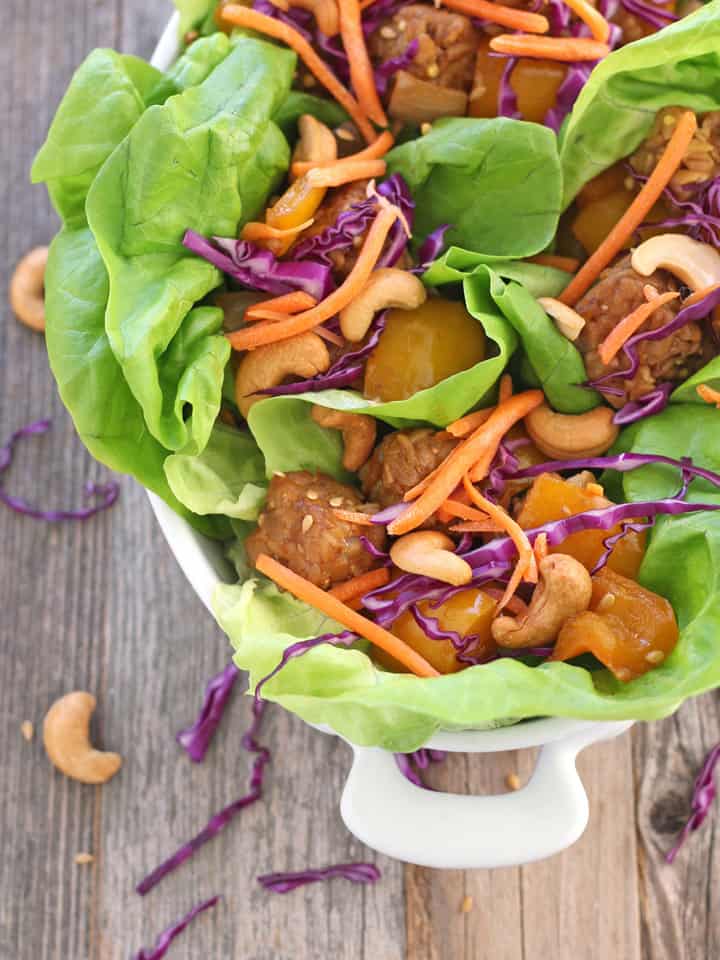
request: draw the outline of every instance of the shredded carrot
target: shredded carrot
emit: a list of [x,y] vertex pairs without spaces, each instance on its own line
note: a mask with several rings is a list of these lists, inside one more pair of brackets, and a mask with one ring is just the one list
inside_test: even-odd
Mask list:
[[382,159],[368,159],[370,160],[339,161],[333,164],[315,168],[305,175],[308,183],[313,188],[325,188],[336,187],[353,182],[384,176],[388,164]]
[[545,398],[541,390],[530,390],[516,395],[497,407],[489,419],[453,450],[430,478],[423,481],[414,488],[423,490],[401,515],[388,526],[388,532],[394,536],[409,532],[422,524],[447,500],[468,471],[479,462],[487,460],[488,468],[505,433],[517,422],[542,403]]
[[316,299],[304,291],[293,291],[293,292],[272,298],[250,307],[245,313],[244,317],[246,320],[255,318],[264,319],[263,313],[269,310],[282,314],[291,314],[314,307],[317,303]]
[[436,677],[440,674],[419,654],[399,638],[355,611],[327,592],[321,589],[265,554],[261,554],[256,561],[256,568],[279,586],[320,611],[354,633],[363,637],[396,659],[418,677]]
[[463,482],[465,489],[472,501],[493,519],[501,525],[515,545],[519,558],[496,612],[499,613],[507,604],[523,580],[532,583],[536,583],[538,579],[537,562],[530,542],[526,533],[512,517],[499,505],[485,498],[473,485],[467,473],[463,478]]
[[392,147],[394,143],[394,136],[387,130],[365,148],[349,156],[331,161],[324,161],[315,163],[311,161],[295,161],[290,168],[292,176],[299,177],[313,170],[339,166],[358,161],[374,160],[382,158]]
[[342,347],[346,342],[343,337],[327,329],[321,325],[316,326],[318,327],[313,328],[313,332],[328,342],[338,347]]
[[502,532],[500,526],[493,521],[489,519],[485,521],[464,521],[453,524],[449,527],[451,532],[477,534],[485,534]]
[[[514,615],[519,617],[528,615],[528,606],[519,596],[515,595],[508,600],[506,606],[507,610]],[[497,588],[491,587],[484,587],[483,592],[499,602],[503,595],[503,591]]]
[[390,574],[387,567],[380,567],[346,581],[335,586],[329,591],[332,596],[345,603],[360,597],[372,590],[383,586],[389,582]]
[[716,283],[696,291],[686,298],[683,302],[683,308],[690,306],[698,302],[716,290],[720,288],[720,283]]
[[609,45],[591,39],[563,37],[544,37],[519,34],[502,34],[491,39],[490,46],[492,51],[510,56],[554,60],[565,62],[594,61],[602,59],[610,53]]
[[513,382],[510,374],[504,374],[500,379],[498,395],[498,402],[502,403],[509,399],[513,394]]
[[532,34],[543,34],[549,31],[549,22],[545,16],[502,5],[491,0],[441,0],[441,5],[458,12],[509,28]]
[[346,522],[364,526],[373,526],[373,523],[369,515],[361,512],[341,509],[338,508],[333,510],[334,515],[339,519]]
[[597,9],[585,0],[565,0],[566,5],[575,13],[577,17],[585,23],[590,29],[593,39],[607,45],[610,35],[610,26],[608,22]]
[[[504,529],[494,520],[489,517],[486,513],[482,512],[475,507],[469,505],[469,497],[467,504],[458,499],[458,494],[454,493],[452,498],[445,501],[441,509],[450,517],[458,517],[467,522],[456,526],[472,527],[477,529],[460,530],[457,532],[498,532]],[[460,489],[463,495],[467,495],[463,485]]]
[[580,265],[580,261],[575,258],[549,254],[540,254],[528,258],[529,262],[562,270],[569,273],[575,273],[578,269]]
[[244,225],[240,235],[240,239],[255,243],[262,243],[263,241],[285,239],[288,237],[292,237],[309,228],[314,222],[314,218],[310,218],[303,223],[296,226],[285,229],[276,228],[263,222],[249,222]]
[[640,327],[648,318],[666,303],[679,297],[679,292],[667,292],[643,303],[620,321],[610,332],[598,347],[598,355],[603,364],[607,366],[617,354],[624,344]]
[[337,0],[340,16],[340,33],[344,50],[347,55],[349,62],[351,84],[361,108],[367,117],[381,127],[386,127],[388,123],[377,89],[374,73],[367,49],[363,30],[361,10],[357,0]]
[[696,391],[704,402],[714,404],[720,408],[720,391],[712,388],[706,384],[701,384],[697,386]]
[[368,143],[375,139],[375,132],[365,112],[354,97],[338,80],[321,58],[317,55],[308,41],[296,30],[285,23],[246,7],[234,3],[218,7],[218,17],[220,22],[254,30],[285,43],[293,49],[319,81],[352,118],[360,131]]
[[355,264],[343,283],[317,306],[276,323],[259,325],[228,334],[228,339],[235,350],[252,350],[262,345],[291,337],[317,326],[335,315],[356,297],[365,285],[377,262],[389,233],[398,216],[397,208],[390,206],[380,209],[370,228]]
[[470,413],[455,421],[445,428],[451,436],[461,438],[466,436],[487,421],[496,408],[490,407]]
[[642,223],[667,186],[683,159],[697,127],[697,121],[693,111],[686,111],[678,119],[671,137],[654,170],[626,211],[597,249],[585,263],[565,289],[559,299],[568,306],[574,306],[602,271],[623,248],[633,233]]
[[543,532],[537,536],[533,545],[533,551],[538,564],[548,556],[548,550],[547,533]]

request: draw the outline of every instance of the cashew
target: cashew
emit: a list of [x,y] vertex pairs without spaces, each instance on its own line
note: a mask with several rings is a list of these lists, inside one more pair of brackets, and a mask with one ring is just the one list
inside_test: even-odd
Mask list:
[[48,256],[48,247],[37,247],[24,256],[18,264],[12,277],[10,285],[10,303],[13,311],[22,323],[37,332],[44,332],[45,326],[44,280]]
[[631,267],[642,276],[649,276],[659,268],[669,271],[693,291],[700,290],[720,282],[720,254],[711,246],[683,235],[673,234],[663,234],[648,239],[635,249],[631,256]]
[[439,531],[417,531],[398,538],[390,548],[390,557],[394,565],[405,572],[426,576],[457,586],[468,583],[473,577],[472,569],[468,563],[453,552],[455,546],[450,537]]
[[339,13],[336,0],[288,0],[288,6],[301,8],[313,14],[318,28],[327,37],[335,36],[339,31]]
[[571,556],[563,554],[550,554],[539,563],[539,580],[526,614],[519,618],[504,615],[496,618],[491,627],[492,635],[497,644],[503,647],[516,648],[539,646],[554,642],[561,628],[568,619],[588,609],[592,593],[592,580],[586,568]]
[[554,321],[558,331],[569,340],[574,341],[578,338],[586,323],[585,319],[573,309],[555,298],[547,297],[540,297],[538,302]]
[[331,130],[324,124],[308,113],[300,117],[298,127],[300,136],[293,152],[293,161],[303,161],[317,163],[331,162],[337,159],[337,142]]
[[236,402],[243,416],[247,418],[248,413],[253,404],[263,398],[259,391],[279,385],[288,377],[294,375],[306,380],[327,370],[330,364],[329,353],[322,339],[314,332],[307,332],[285,340],[265,345],[245,354],[240,362],[236,375],[235,388]]
[[122,757],[115,753],[99,751],[92,747],[89,737],[90,718],[96,707],[96,698],[90,693],[77,691],[68,694],[55,701],[46,714],[43,726],[43,740],[48,757],[55,767],[70,778],[89,784],[103,784],[115,775],[122,765]]
[[344,448],[343,465],[348,471],[355,472],[366,462],[371,453],[375,443],[377,429],[375,419],[369,416],[338,411],[314,405],[312,409],[312,418],[322,427],[337,429],[342,432]]
[[426,289],[420,280],[410,272],[394,268],[379,268],[372,273],[365,286],[355,299],[340,312],[340,324],[343,335],[349,340],[355,342],[361,341],[368,331],[376,312],[388,308],[414,309],[422,305],[427,297]]
[[544,454],[554,459],[582,458],[601,455],[614,443],[620,428],[613,423],[614,411],[607,407],[601,406],[581,415],[565,415],[554,412],[547,404],[541,404],[525,417],[524,421],[526,429],[535,446]]

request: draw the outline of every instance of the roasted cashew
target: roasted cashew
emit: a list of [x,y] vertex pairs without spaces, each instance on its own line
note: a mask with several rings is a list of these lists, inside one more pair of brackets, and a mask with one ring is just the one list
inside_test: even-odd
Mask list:
[[91,693],[77,691],[65,695],[54,702],[45,716],[43,727],[43,736],[46,752],[53,765],[68,777],[89,784],[103,784],[116,774],[122,765],[122,757],[115,753],[99,751],[92,747],[89,737],[90,718],[96,707],[96,699]]
[[340,324],[343,335],[352,342],[360,342],[369,329],[376,312],[388,308],[414,309],[422,305],[427,297],[427,290],[419,279],[407,271],[394,268],[379,268],[372,273],[365,286],[355,299],[340,312]]
[[631,255],[631,267],[642,276],[649,276],[656,270],[660,268],[668,270],[694,292],[720,282],[720,254],[711,246],[683,235],[673,234],[663,234],[648,239],[637,247]]
[[335,36],[339,31],[339,13],[336,0],[288,0],[288,6],[301,8],[312,13],[319,29],[326,37]]
[[44,332],[45,326],[44,281],[48,255],[48,247],[36,247],[20,260],[11,279],[9,296],[12,310],[23,324],[38,332]]
[[540,646],[554,642],[563,624],[570,618],[588,609],[592,593],[592,580],[586,568],[571,556],[563,554],[550,554],[539,563],[539,579],[527,612],[523,617],[516,618],[505,615],[497,617],[492,624],[491,631],[495,642],[501,647],[516,648]]
[[293,162],[300,161],[316,163],[331,162],[337,160],[337,142],[331,130],[324,124],[308,113],[301,116],[298,123],[299,137],[298,141],[293,152]]
[[306,332],[285,340],[265,345],[245,354],[240,362],[236,375],[235,392],[237,406],[246,419],[252,405],[263,398],[259,391],[279,385],[289,376],[297,376],[303,379],[308,379],[326,371],[330,364],[330,356],[323,340],[314,332]]
[[375,419],[369,416],[338,411],[323,407],[315,404],[312,409],[312,418],[322,427],[337,429],[342,432],[344,448],[343,465],[347,471],[356,472],[368,460],[375,443],[377,429]]
[[575,341],[582,331],[586,323],[585,319],[571,307],[554,298],[548,297],[540,297],[538,302],[552,319],[561,334],[571,341]]
[[454,553],[455,545],[449,536],[439,531],[418,531],[399,537],[390,548],[390,557],[394,565],[405,572],[426,576],[457,586],[468,583],[473,577],[472,569],[466,561]]
[[535,446],[544,454],[554,459],[579,458],[597,456],[606,452],[618,436],[619,428],[613,422],[614,411],[605,406],[600,406],[586,413],[578,415],[565,415],[554,412],[547,404],[543,403],[528,414],[524,419],[526,429]]

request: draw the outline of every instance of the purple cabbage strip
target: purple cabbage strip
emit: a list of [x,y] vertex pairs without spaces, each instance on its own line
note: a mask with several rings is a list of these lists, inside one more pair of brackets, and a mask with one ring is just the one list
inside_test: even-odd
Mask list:
[[214,815],[202,831],[156,868],[137,885],[136,892],[144,896],[166,876],[192,857],[197,850],[220,833],[242,810],[258,801],[262,794],[264,769],[270,759],[270,751],[256,741],[266,704],[256,698],[252,705],[253,721],[241,740],[242,747],[249,752],[257,755],[252,767],[249,792]]
[[675,13],[664,9],[654,3],[649,3],[644,0],[620,0],[620,4],[627,12],[636,16],[644,20],[657,29],[661,29],[669,23],[677,21],[680,19]]
[[330,866],[318,869],[307,869],[297,872],[273,873],[257,877],[257,881],[267,890],[281,894],[285,894],[305,885],[337,878],[343,878],[355,883],[366,884],[375,884],[381,877],[381,871],[371,863],[348,863]]
[[626,452],[621,454],[569,460],[553,460],[523,468],[513,475],[513,479],[522,479],[538,476],[542,473],[570,470],[577,472],[584,469],[593,470],[613,470],[621,473],[628,472],[645,466],[658,464],[670,466],[679,470],[683,476],[687,475],[707,480],[712,486],[720,486],[720,474],[694,465],[690,459],[677,460],[673,458],[657,454],[645,454]]
[[444,761],[446,757],[446,752],[432,749],[421,748],[409,754],[395,752],[394,757],[399,770],[406,779],[416,786],[425,789],[433,789],[424,782],[420,771],[426,770],[431,764]]
[[[10,509],[24,516],[49,522],[76,521],[84,521],[113,506],[119,495],[119,484],[113,480],[104,484],[88,483],[84,486],[84,494],[86,498],[99,498],[99,502],[91,506],[73,510],[46,510],[30,504],[23,499],[7,493],[0,485],[0,503],[4,503]],[[51,419],[44,419],[32,423],[19,429],[13,433],[5,445],[0,448],[0,475],[8,470],[12,462],[16,446],[24,438],[46,433],[51,427]]]
[[290,26],[302,35],[317,51],[323,55],[327,64],[344,84],[349,81],[349,62],[341,43],[337,37],[327,37],[319,30],[314,16],[311,12],[298,7],[293,7],[286,11],[282,10],[267,0],[253,0],[253,9]]
[[288,662],[307,653],[311,649],[324,643],[333,644],[351,645],[357,639],[356,635],[349,631],[344,631],[338,634],[327,633],[314,638],[298,641],[290,645],[285,649],[279,662],[270,673],[261,679],[256,685],[254,695],[254,701],[257,706],[264,705],[261,695],[262,688],[282,670]]
[[626,521],[621,524],[621,531],[609,536],[603,540],[604,551],[590,572],[593,576],[601,571],[606,565],[615,546],[631,532],[639,533],[651,528],[653,524],[646,522],[639,522],[635,523]]
[[398,71],[406,69],[412,62],[417,54],[419,47],[419,42],[418,38],[414,38],[408,44],[404,52],[398,56],[391,58],[374,68],[374,74],[376,87],[378,94],[382,96],[386,93],[389,83],[392,78]]
[[678,852],[690,833],[694,832],[701,826],[708,814],[715,798],[716,792],[713,779],[713,774],[716,766],[720,760],[720,742],[708,754],[696,779],[694,785],[691,803],[691,815],[680,833],[676,842],[666,856],[666,862],[672,864]]
[[546,114],[542,123],[558,133],[565,118],[572,109],[576,100],[589,77],[594,65],[590,63],[576,63],[569,64],[566,74],[557,91],[555,105]]
[[[692,186],[692,196],[685,199],[680,198],[668,187],[662,193],[671,205],[685,211],[681,217],[668,218],[658,223],[647,223],[643,225],[657,229],[670,229],[680,226],[686,228],[690,237],[720,247],[720,176]],[[628,162],[625,167],[633,179],[640,183],[646,182],[647,177],[637,173]]]
[[503,72],[501,76],[498,91],[498,102],[497,109],[499,117],[507,117],[513,119],[523,119],[518,107],[518,103],[516,94],[511,85],[511,79],[513,71],[518,62],[518,58],[512,57],[508,57],[505,64]]
[[438,227],[427,236],[420,247],[417,256],[418,264],[409,271],[417,276],[425,273],[430,266],[444,251],[446,246],[446,242],[445,238],[448,231],[452,228],[452,224],[445,224]]
[[407,5],[407,0],[377,0],[362,12],[363,31],[366,37],[373,33],[382,25],[384,21],[390,18],[403,7]]
[[184,917],[166,929],[158,938],[154,947],[149,950],[142,949],[134,955],[133,960],[162,960],[173,941],[192,923],[199,914],[214,907],[220,901],[220,896],[215,896],[197,905]]
[[288,261],[278,260],[273,253],[246,241],[227,238],[214,238],[210,240],[191,230],[187,230],[183,240],[184,247],[206,260],[223,272],[250,289],[263,291],[277,296],[297,290],[305,291],[317,300],[322,300],[333,290],[333,284],[330,270],[327,265],[318,262]]
[[218,727],[240,672],[231,662],[226,668],[210,680],[205,690],[204,699],[199,716],[193,724],[176,735],[176,740],[185,750],[192,761],[198,763],[202,762]]
[[668,405],[670,394],[675,386],[670,383],[663,383],[647,394],[635,401],[629,401],[613,416],[613,423],[619,426],[626,426],[652,415],[659,413]]
[[555,36],[560,36],[568,29],[570,21],[570,10],[566,3],[561,0],[548,0],[546,15],[550,24],[550,35]]

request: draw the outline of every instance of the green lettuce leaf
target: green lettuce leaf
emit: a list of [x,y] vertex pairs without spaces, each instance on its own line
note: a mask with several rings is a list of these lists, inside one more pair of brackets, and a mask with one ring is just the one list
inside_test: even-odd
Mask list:
[[438,226],[450,223],[452,227],[447,236],[449,242],[481,253],[510,258],[519,258],[538,253],[549,245],[556,232],[561,203],[562,183],[555,135],[547,127],[501,118],[489,120],[465,118],[446,118],[436,121],[428,134],[395,148],[387,155],[388,173],[401,173],[407,181],[416,204],[415,235],[422,239]]
[[714,0],[690,15],[639,41],[620,48],[598,64],[577,100],[561,135],[560,153],[564,182],[564,207],[569,204],[583,185],[618,160],[631,154],[651,129],[656,113],[665,106],[686,106],[698,112],[717,110],[720,106],[720,0]]
[[[652,532],[639,579],[647,587],[671,599],[682,631],[678,645],[667,661],[636,680],[623,685],[604,670],[592,672],[563,662],[530,667],[518,661],[502,660],[429,681],[375,670],[364,652],[323,645],[292,662],[264,687],[263,694],[312,723],[326,724],[355,743],[402,751],[414,750],[438,729],[476,729],[531,716],[562,716],[596,720],[653,719],[668,715],[686,698],[720,685],[720,516],[714,512],[660,520]],[[250,580],[242,584],[219,586],[215,598],[215,614],[235,645],[235,663],[251,672],[252,686],[273,669],[287,644],[335,629],[318,614],[263,580]],[[688,406],[671,409],[630,431],[627,440],[633,450],[677,455],[677,451],[692,450],[699,464],[716,468],[720,462],[720,412]],[[661,489],[648,473],[639,485],[635,474],[623,474],[628,499]]]
[[178,352],[172,349],[173,337],[189,338],[186,328],[196,323],[191,307],[220,283],[220,273],[209,263],[189,253],[181,243],[187,228],[208,235],[235,236],[239,225],[257,214],[290,162],[287,141],[270,119],[289,91],[295,63],[295,55],[276,46],[244,36],[202,84],[147,110],[103,167],[91,187],[87,201],[88,220],[109,273],[110,291],[105,323],[110,343],[132,392],[141,405],[149,431],[169,450],[190,452],[202,450],[220,406],[224,370],[231,348],[219,331],[221,314],[215,310],[216,327],[195,342],[188,379],[177,367]]
[[171,96],[178,94],[205,81],[212,72],[227,56],[231,48],[231,40],[222,31],[198,40],[188,47],[185,51],[169,68],[158,83],[152,90],[147,100],[147,106],[162,104]]
[[303,92],[291,90],[273,118],[286,137],[294,139],[296,135],[297,121],[303,114],[310,114],[323,123],[330,127],[338,126],[348,119],[346,112],[334,101]]
[[214,17],[215,11],[218,5],[218,0],[172,0],[180,15],[179,24],[179,34],[182,40],[189,30],[195,29],[205,36],[218,30]]

